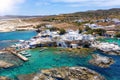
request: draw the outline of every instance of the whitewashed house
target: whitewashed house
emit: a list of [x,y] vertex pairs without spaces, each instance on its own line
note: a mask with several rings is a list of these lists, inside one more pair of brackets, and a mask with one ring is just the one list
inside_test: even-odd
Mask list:
[[88,34],[89,35],[85,34],[79,34],[79,33],[78,29],[77,31],[70,31],[64,35],[62,37],[63,40],[71,41],[78,40],[94,40],[95,39],[92,35]]
[[88,40],[92,41],[95,40],[95,37],[90,34],[86,35],[88,34],[83,34],[83,40]]
[[99,29],[103,28],[103,26],[95,24],[85,24],[85,26],[87,26],[92,29]]
[[77,29],[77,31],[69,30],[68,30],[66,34],[62,36],[63,41],[64,40],[71,41],[78,40],[82,40],[82,37],[79,33]]
[[70,47],[73,48],[77,48],[78,46],[78,44],[70,44]]
[[52,28],[54,26],[49,24],[44,26],[46,26],[46,28]]
[[80,20],[76,20],[73,22],[79,22],[80,23],[85,21],[82,19],[78,19]]
[[112,21],[116,23],[120,23],[120,20],[116,18],[112,19]]

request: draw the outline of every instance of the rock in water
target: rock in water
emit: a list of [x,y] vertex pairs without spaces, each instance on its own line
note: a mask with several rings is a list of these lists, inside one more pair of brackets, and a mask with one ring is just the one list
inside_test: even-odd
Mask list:
[[1,60],[0,61],[0,68],[8,68],[13,66],[15,65]]
[[92,57],[93,55],[93,59],[92,59],[88,62],[94,65],[99,67],[104,68],[110,67],[110,64],[111,66],[114,62],[115,61],[111,58],[104,56],[102,56],[98,54],[93,54]]
[[0,76],[0,80],[11,80],[6,77],[4,77]]
[[26,75],[18,76],[18,79],[20,80],[24,79],[25,80],[105,80],[104,77],[103,78],[100,74],[96,73],[96,72],[84,67],[65,67],[61,68],[56,68],[45,70],[41,70],[41,72],[36,74],[31,75],[30,73],[30,75]]

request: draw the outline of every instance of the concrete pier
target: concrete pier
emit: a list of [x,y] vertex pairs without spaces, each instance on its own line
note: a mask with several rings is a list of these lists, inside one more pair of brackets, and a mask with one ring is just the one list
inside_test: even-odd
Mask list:
[[22,60],[25,61],[29,61],[27,60],[29,59],[24,56],[18,53],[17,52],[17,51],[11,48],[8,48],[4,50],[7,51],[18,57]]

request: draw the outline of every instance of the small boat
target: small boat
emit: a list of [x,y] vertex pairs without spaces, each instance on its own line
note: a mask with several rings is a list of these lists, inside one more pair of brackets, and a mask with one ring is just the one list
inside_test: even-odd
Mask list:
[[26,54],[28,55],[24,55],[27,57],[31,57],[31,54]]
[[21,52],[21,54],[25,55],[29,54],[26,52]]
[[45,50],[49,48],[44,48],[39,51],[41,52]]
[[117,39],[120,40],[120,38]]

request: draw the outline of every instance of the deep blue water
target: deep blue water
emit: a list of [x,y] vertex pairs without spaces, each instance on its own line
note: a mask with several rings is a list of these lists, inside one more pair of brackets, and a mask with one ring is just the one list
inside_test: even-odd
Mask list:
[[[57,54],[56,53],[57,49],[55,48],[49,48],[49,49],[42,52],[39,52],[40,49],[38,48],[36,49],[28,50],[28,51],[32,56],[30,57],[28,62],[26,62],[22,65],[17,67],[6,69],[4,69],[0,70],[0,75],[2,76],[15,77],[22,74],[28,74],[36,72],[42,69],[46,69],[50,68],[66,66],[83,66],[91,69],[94,70],[102,75],[108,80],[120,80],[120,56],[112,56],[104,54],[103,53],[99,51],[96,51],[92,54],[100,54],[105,56],[112,57],[115,61],[115,63],[108,68],[102,68],[94,66],[88,63],[88,61],[91,57],[91,55],[85,56],[87,57],[73,56],[75,55],[71,56],[70,55],[65,53]],[[30,32],[30,35],[29,32],[21,33],[23,32],[11,32],[13,33],[8,34],[10,33],[2,33],[5,35],[3,36],[1,32],[2,39],[0,36],[1,40],[11,40],[26,39],[24,40],[29,39],[35,35],[37,34],[33,32]],[[114,42],[114,41],[119,44],[120,44],[120,41],[115,39],[107,39],[102,41],[113,42]],[[31,34],[35,34],[33,35],[31,37]],[[11,37],[7,36],[10,35],[11,35]],[[0,47],[2,45],[1,43]],[[27,33],[29,34],[24,34]],[[19,35],[19,39],[18,37]],[[19,34],[16,34],[17,33]],[[25,37],[26,36],[28,37]]]

